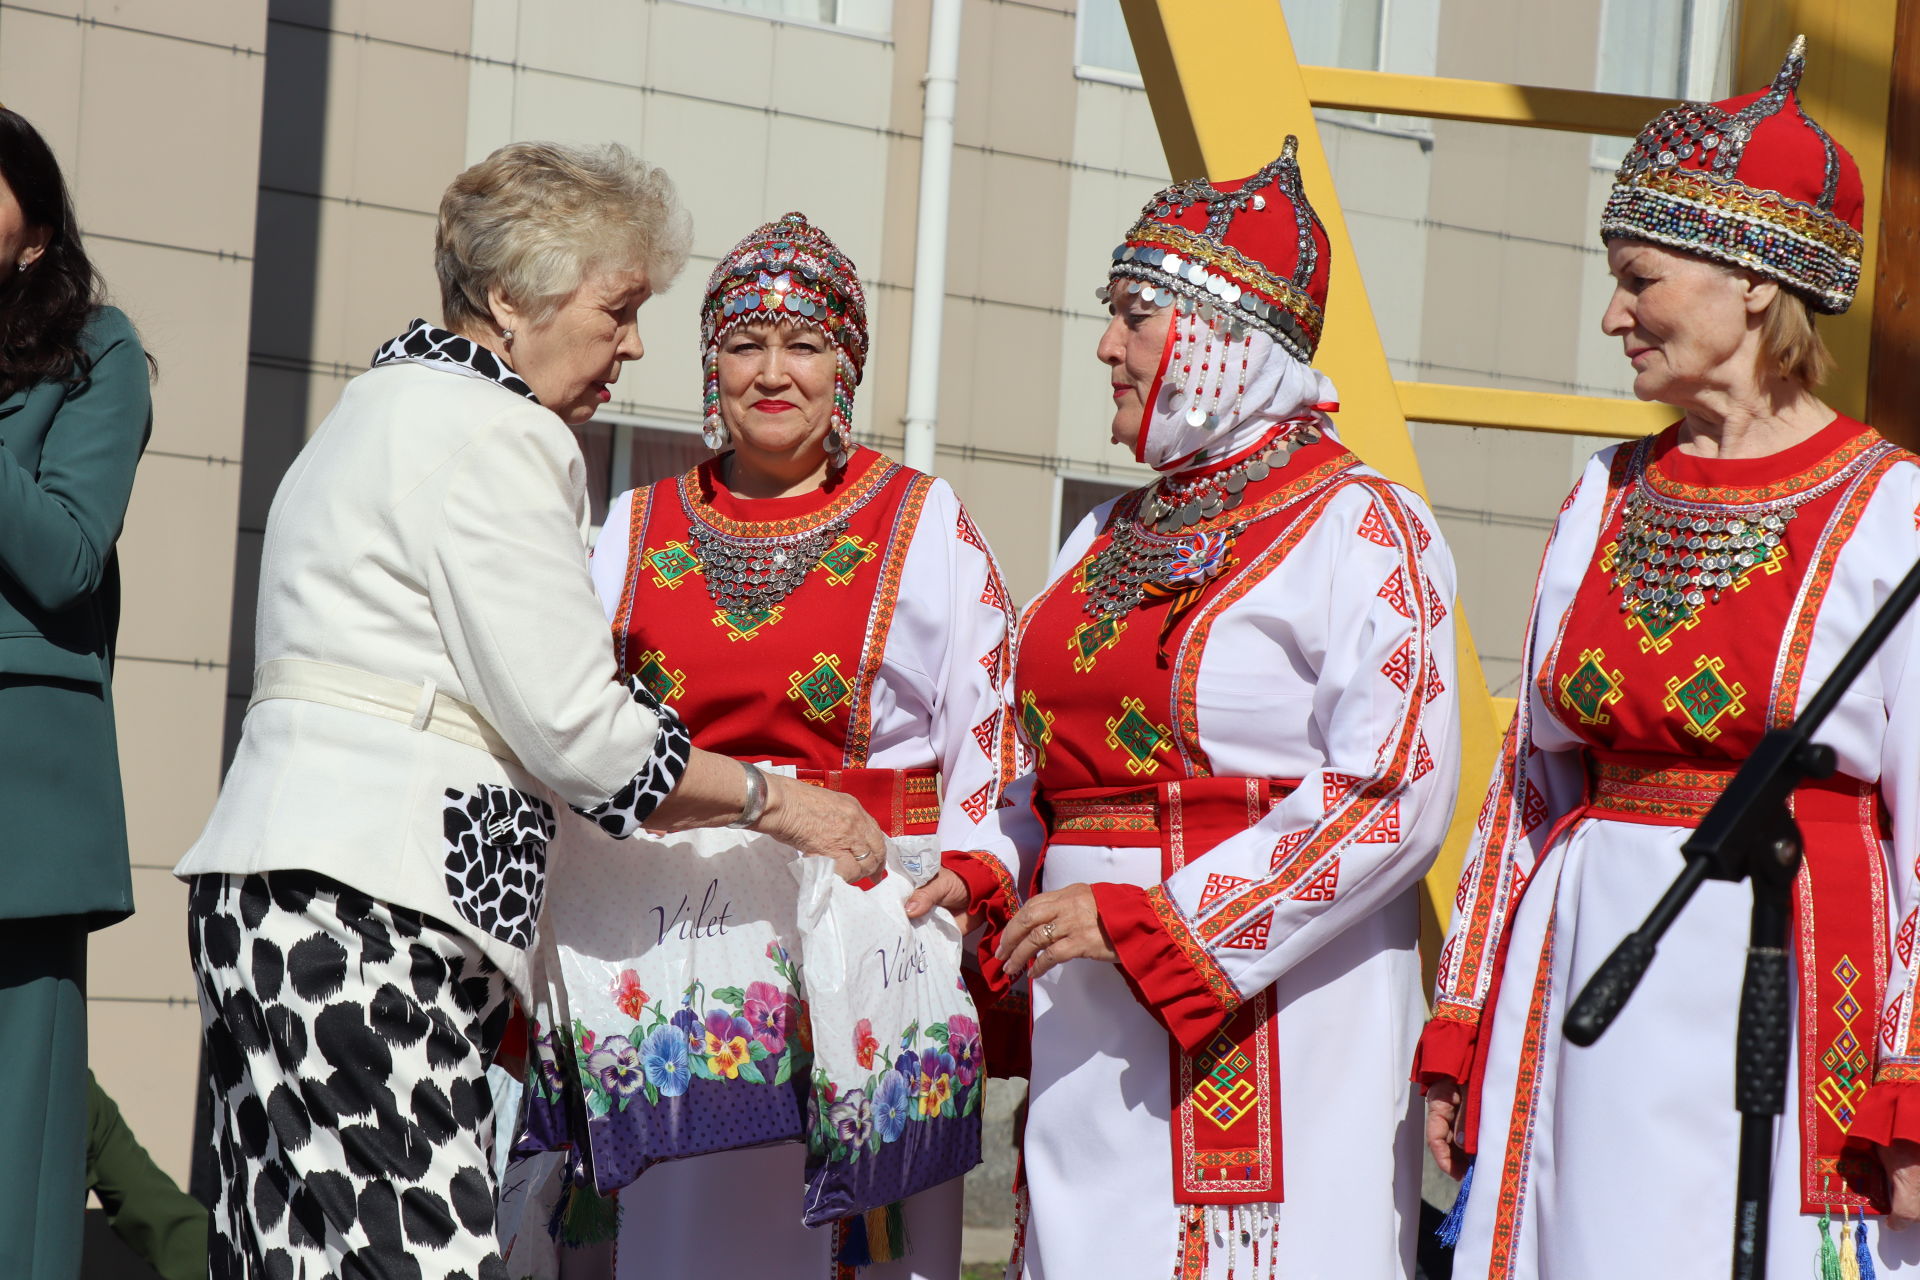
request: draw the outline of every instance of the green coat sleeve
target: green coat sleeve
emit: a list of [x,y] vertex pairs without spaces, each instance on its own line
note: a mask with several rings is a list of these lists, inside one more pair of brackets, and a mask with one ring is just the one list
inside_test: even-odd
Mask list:
[[86,338],[95,361],[88,378],[68,391],[46,435],[36,473],[25,468],[11,452],[0,446],[0,570],[17,582],[39,607],[54,612],[73,606],[100,587],[125,516],[137,464],[152,426],[149,371],[143,351],[130,323],[116,311],[104,308],[90,327]]
[[100,1202],[115,1233],[166,1280],[204,1280],[208,1273],[209,1212],[177,1186],[154,1162],[123,1122],[117,1106],[89,1072],[88,1186]]

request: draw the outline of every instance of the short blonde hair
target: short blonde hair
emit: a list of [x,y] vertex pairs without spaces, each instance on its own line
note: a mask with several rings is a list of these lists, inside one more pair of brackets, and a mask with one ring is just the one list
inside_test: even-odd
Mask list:
[[455,178],[441,200],[435,239],[435,265],[441,290],[444,322],[453,329],[492,323],[488,291],[497,289],[537,321],[546,317],[590,275],[602,270],[644,269],[655,292],[663,291],[684,266],[691,247],[691,223],[666,172],[637,158],[617,142],[586,148],[538,141],[505,145]]
[[1803,298],[1782,286],[1763,314],[1761,333],[1761,362],[1767,371],[1808,388],[1818,387],[1832,373],[1834,360],[1816,327],[1811,309]]

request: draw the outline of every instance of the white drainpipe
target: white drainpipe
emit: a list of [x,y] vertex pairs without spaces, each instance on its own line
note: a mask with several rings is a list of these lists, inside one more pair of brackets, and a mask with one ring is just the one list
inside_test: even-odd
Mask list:
[[932,0],[924,96],[923,130],[904,436],[904,462],[917,470],[933,472],[944,303],[954,126],[962,0]]

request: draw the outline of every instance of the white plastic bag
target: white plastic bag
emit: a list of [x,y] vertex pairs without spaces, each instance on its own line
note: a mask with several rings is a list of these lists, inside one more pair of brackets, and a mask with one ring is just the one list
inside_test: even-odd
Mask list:
[[980,1108],[985,1074],[976,1010],[960,976],[962,938],[952,917],[942,908],[909,922],[903,907],[914,886],[900,868],[926,859],[928,836],[893,840],[887,878],[866,892],[840,880],[824,860],[804,858],[790,868],[799,883],[799,953],[813,1032],[814,1062],[808,1109],[808,1176],[803,1220],[812,1227],[886,1205],[963,1174],[980,1160]]
[[793,849],[754,833],[717,828],[616,842],[576,822],[553,848],[536,986],[545,993],[534,1016],[530,1057],[535,1064],[525,1118],[531,1145],[579,1150],[603,1195],[628,1184],[654,1162],[803,1137],[803,1098],[808,1080],[805,1029],[793,952],[797,939],[796,892],[789,868],[802,858]]

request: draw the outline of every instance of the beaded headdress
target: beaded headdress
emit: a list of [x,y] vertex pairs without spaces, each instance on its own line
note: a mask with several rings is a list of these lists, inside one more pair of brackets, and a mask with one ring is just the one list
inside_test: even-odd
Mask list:
[[1662,112],[1643,129],[1619,168],[1600,223],[1601,237],[1645,240],[1761,273],[1795,292],[1821,313],[1838,314],[1848,309],[1858,283],[1862,257],[1863,190],[1855,159],[1802,110],[1796,93],[1805,68],[1805,38],[1797,36],[1772,84],[1765,90],[1716,103],[1681,103]]
[[1160,373],[1150,390],[1143,427],[1134,445],[1136,458],[1164,472],[1207,463],[1309,406],[1334,401],[1333,387],[1310,366],[1323,326],[1331,255],[1324,227],[1303,193],[1295,137],[1287,136],[1281,155],[1244,180],[1214,184],[1202,179],[1184,180],[1154,195],[1112,256],[1108,284],[1098,291],[1099,301],[1111,303],[1125,294],[1174,311]]
[[1287,136],[1281,155],[1244,180],[1216,185],[1200,178],[1180,182],[1154,195],[1113,255],[1110,286],[1182,301],[1211,321],[1217,317],[1230,327],[1263,331],[1299,361],[1311,363],[1323,325],[1329,252],[1325,229],[1303,193],[1297,159],[1297,137]]
[[750,233],[718,262],[708,280],[702,310],[702,338],[704,354],[703,437],[714,450],[725,448],[729,435],[720,411],[718,360],[721,342],[732,329],[749,322],[816,326],[825,333],[836,355],[836,374],[827,447],[835,465],[841,465],[851,444],[853,394],[861,379],[869,348],[865,298],[854,265],[827,235],[798,212],[790,212]]

